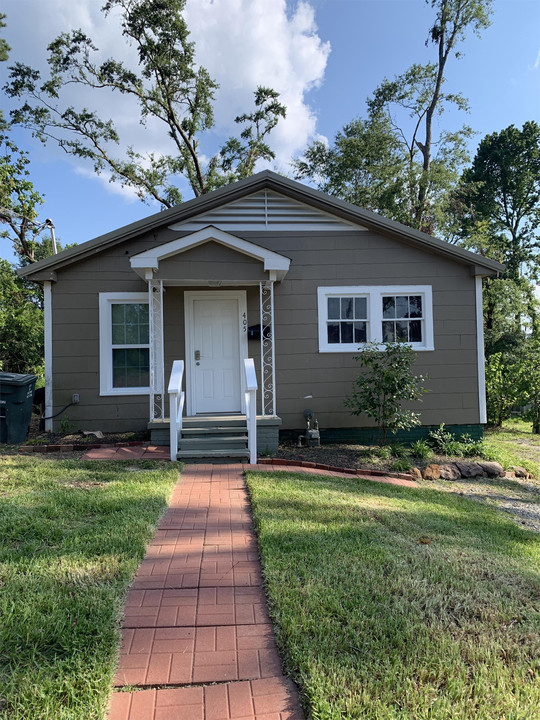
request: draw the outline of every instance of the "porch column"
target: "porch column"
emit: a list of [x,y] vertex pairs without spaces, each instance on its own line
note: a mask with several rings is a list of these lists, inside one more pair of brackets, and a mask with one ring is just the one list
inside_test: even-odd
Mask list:
[[149,304],[150,376],[150,421],[164,421],[164,353],[163,330],[163,281],[151,279],[148,282]]
[[261,413],[263,417],[276,417],[275,369],[274,328],[274,281],[260,282],[260,314],[261,336]]

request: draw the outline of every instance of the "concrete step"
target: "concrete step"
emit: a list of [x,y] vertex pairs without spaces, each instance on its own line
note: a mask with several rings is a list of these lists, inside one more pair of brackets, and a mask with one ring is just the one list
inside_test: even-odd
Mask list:
[[207,458],[210,460],[217,458],[249,458],[249,450],[235,450],[221,449],[212,451],[206,450],[182,450],[178,452],[177,459],[194,458]]
[[233,437],[227,436],[218,436],[214,437],[210,436],[181,438],[179,445],[180,450],[190,450],[205,449],[209,451],[221,449],[244,450],[247,446],[248,439],[246,435]]
[[246,423],[242,425],[229,426],[223,427],[224,426],[206,427],[182,427],[182,437],[194,436],[217,435],[228,434],[226,435],[241,434],[245,434],[246,430]]

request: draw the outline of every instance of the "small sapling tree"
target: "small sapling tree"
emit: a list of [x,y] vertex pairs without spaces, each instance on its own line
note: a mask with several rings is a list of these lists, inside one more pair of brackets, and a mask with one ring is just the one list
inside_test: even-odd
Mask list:
[[388,342],[382,351],[377,343],[369,343],[363,348],[362,353],[354,358],[365,370],[354,379],[352,395],[344,401],[353,415],[365,414],[376,421],[381,445],[385,445],[388,433],[401,429],[408,429],[420,424],[419,414],[401,406],[407,401],[419,401],[425,390],[423,386],[425,379],[423,375],[413,375],[412,368],[416,358],[412,348],[404,343],[394,343]]

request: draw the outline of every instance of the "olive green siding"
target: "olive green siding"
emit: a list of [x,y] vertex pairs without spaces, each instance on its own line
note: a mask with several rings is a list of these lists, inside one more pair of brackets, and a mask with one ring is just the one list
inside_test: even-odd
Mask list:
[[[432,285],[435,351],[418,352],[415,371],[428,376],[426,396],[418,407],[423,425],[475,425],[479,423],[475,301],[475,283],[468,264],[371,231],[346,231],[340,232],[234,232],[237,236],[291,258],[291,268],[283,281],[275,284],[275,339],[277,410],[286,431],[304,427],[303,410],[308,407],[315,412],[322,429],[359,428],[371,425],[366,417],[352,417],[342,405],[358,369],[351,353],[318,353],[317,288],[321,286],[382,285]],[[53,384],[55,413],[70,401],[74,392],[80,393],[80,403],[64,413],[77,428],[110,431],[144,429],[149,420],[147,396],[99,396],[99,327],[98,296],[100,292],[145,292],[148,285],[130,268],[129,257],[178,237],[182,234],[166,230],[118,245],[59,271],[53,287]],[[259,280],[266,278],[261,262],[212,242],[161,261],[157,277],[164,280],[165,387],[173,360],[184,358],[184,290],[209,289],[202,281],[222,280],[224,290],[229,280],[247,291],[248,325],[259,324]],[[249,342],[249,354],[259,366],[260,342]],[[192,280],[201,280],[201,285],[182,285]]]

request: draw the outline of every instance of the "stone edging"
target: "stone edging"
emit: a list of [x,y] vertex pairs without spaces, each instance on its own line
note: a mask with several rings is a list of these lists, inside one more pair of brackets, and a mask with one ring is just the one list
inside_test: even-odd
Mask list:
[[289,460],[282,458],[258,458],[258,464],[279,465],[317,469],[333,472],[339,472],[352,475],[380,477],[386,477],[413,481],[417,478],[410,474],[400,473],[354,468],[346,468],[306,461],[301,461]]
[[149,446],[149,442],[139,441],[132,441],[123,443],[83,443],[66,444],[32,445],[22,445],[18,447],[19,452],[33,452],[38,453],[61,452],[67,452],[80,451],[105,448],[117,448],[141,446]]

